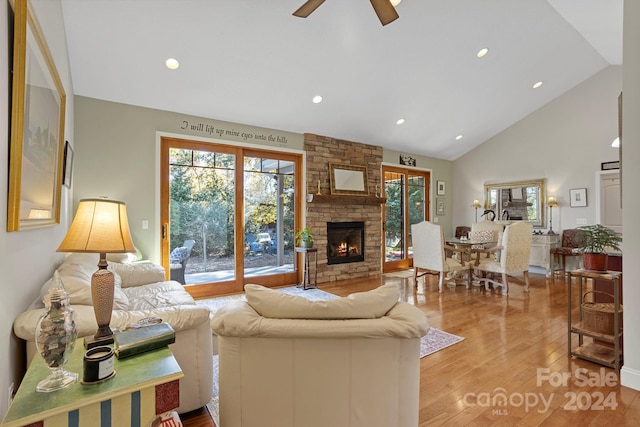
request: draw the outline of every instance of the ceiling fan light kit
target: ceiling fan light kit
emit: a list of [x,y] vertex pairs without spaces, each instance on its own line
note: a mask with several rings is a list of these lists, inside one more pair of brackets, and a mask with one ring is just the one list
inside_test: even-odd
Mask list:
[[[390,0],[370,0],[375,12],[383,26],[387,25],[397,19],[399,16],[396,11]],[[293,13],[294,16],[299,17],[306,18],[322,4],[326,0],[307,0],[304,4]]]

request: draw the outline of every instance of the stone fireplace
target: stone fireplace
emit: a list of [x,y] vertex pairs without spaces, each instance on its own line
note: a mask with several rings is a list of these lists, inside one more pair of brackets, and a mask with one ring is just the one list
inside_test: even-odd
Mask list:
[[[311,134],[305,134],[306,169],[307,189],[305,196],[306,204],[306,223],[312,230],[314,237],[314,246],[318,248],[318,283],[355,278],[378,276],[382,274],[382,205],[386,199],[379,197],[383,152],[381,147],[342,140]],[[329,249],[334,243],[328,236],[327,223],[363,223],[364,234],[361,234],[361,253],[357,262],[339,262],[329,259]],[[348,165],[367,166],[367,195],[339,195],[331,194],[329,175],[329,163]]]
[[346,263],[359,262],[364,261],[365,249],[364,243],[365,241],[365,225],[363,221],[358,221],[354,222],[327,222],[327,265]]

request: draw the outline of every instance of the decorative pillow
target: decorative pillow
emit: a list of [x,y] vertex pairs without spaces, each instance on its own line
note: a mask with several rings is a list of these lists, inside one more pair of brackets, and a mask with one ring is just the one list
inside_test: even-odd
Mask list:
[[[98,254],[76,254],[75,253],[66,257],[62,264],[58,267],[58,271],[65,290],[70,298],[70,304],[79,305],[93,305],[91,293],[91,277],[98,269],[97,265],[99,258]],[[127,309],[129,305],[128,297],[124,293],[121,288],[122,281],[120,276],[114,272],[115,289],[114,287],[114,309]],[[50,278],[42,287],[40,293],[41,300],[45,297],[53,278]]]
[[189,253],[189,249],[186,247],[177,247],[171,252],[170,257],[170,263],[180,263],[186,259],[188,257]]
[[321,301],[311,301],[305,298],[291,295],[259,285],[247,284],[244,289],[248,303],[260,315],[267,318],[288,319],[368,319],[382,317],[396,304],[400,296],[398,286],[394,284],[388,284],[367,292],[355,293],[345,297]]

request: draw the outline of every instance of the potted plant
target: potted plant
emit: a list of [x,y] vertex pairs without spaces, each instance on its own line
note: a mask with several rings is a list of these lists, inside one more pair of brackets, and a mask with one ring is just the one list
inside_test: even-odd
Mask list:
[[607,251],[613,250],[617,251],[621,251],[620,244],[622,240],[621,234],[613,230],[600,224],[577,227],[580,232],[578,236],[579,242],[578,248],[583,255],[584,268],[588,270],[603,271],[607,271],[608,257]]
[[313,237],[311,233],[311,229],[308,227],[304,227],[302,230],[298,231],[295,235],[296,242],[299,247],[304,248],[313,248]]

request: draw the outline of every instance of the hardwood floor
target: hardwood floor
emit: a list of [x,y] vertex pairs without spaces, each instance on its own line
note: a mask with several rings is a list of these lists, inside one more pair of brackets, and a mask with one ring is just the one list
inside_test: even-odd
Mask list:
[[[498,292],[447,286],[439,295],[435,276],[426,276],[426,283],[421,279],[415,293],[412,279],[386,275],[381,278],[355,280],[320,284],[320,289],[342,296],[355,292],[370,290],[384,283],[397,283],[401,290],[401,298],[424,311],[431,326],[464,337],[464,341],[421,359],[420,426],[564,426],[568,425],[591,426],[640,426],[640,392],[621,386],[618,372],[584,360],[567,357],[567,285],[562,279],[550,280],[539,274],[530,274],[531,284],[529,294],[523,293],[523,282],[516,278],[509,281],[509,295],[504,297]],[[185,427],[214,426],[205,408],[203,413],[182,415]],[[578,305],[577,285],[573,282],[572,295],[576,295],[574,307]]]

